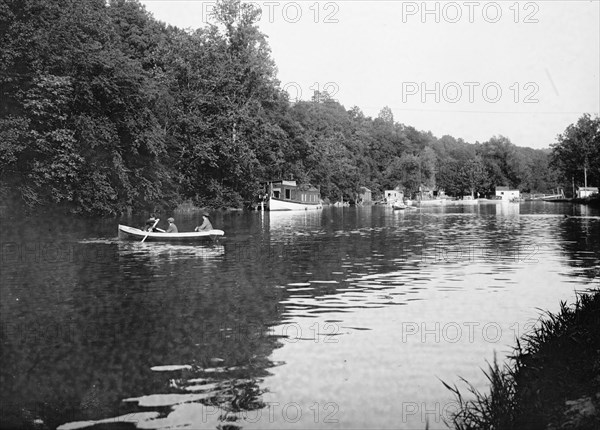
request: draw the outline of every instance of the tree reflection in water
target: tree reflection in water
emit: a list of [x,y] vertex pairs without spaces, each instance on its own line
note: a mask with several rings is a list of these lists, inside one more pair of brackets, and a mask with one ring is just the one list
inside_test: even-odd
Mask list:
[[600,279],[600,216],[595,216],[595,212],[590,207],[583,205],[573,205],[572,211],[573,215],[567,216],[562,220],[559,231],[561,236],[560,244],[567,258],[568,265],[578,269],[577,271],[571,272],[571,276],[582,276],[592,279]]
[[[238,429],[268,407],[269,370],[282,363],[273,362],[274,351],[284,345],[272,328],[326,313],[361,312],[365,307],[405,305],[408,296],[422,294],[427,289],[409,288],[415,282],[437,289],[442,281],[455,290],[447,271],[460,265],[440,262],[437,245],[452,252],[456,243],[473,252],[463,256],[467,263],[486,270],[490,265],[507,278],[529,263],[514,260],[525,257],[514,250],[532,251],[528,246],[539,244],[542,251],[531,258],[551,258],[544,268],[563,280],[597,279],[600,274],[600,222],[597,212],[550,206],[557,213],[525,214],[521,205],[521,214],[492,212],[480,207],[481,214],[455,214],[442,210],[416,211],[399,218],[385,208],[327,211],[319,214],[301,214],[301,220],[273,217],[270,228],[266,214],[234,217],[227,229],[241,232],[224,245],[204,249],[185,246],[168,247],[111,241],[78,243],[73,240],[96,235],[97,222],[80,225],[57,221],[56,226],[70,235],[57,238],[46,232],[47,221],[27,230],[18,225],[3,238],[3,269],[0,273],[1,310],[0,405],[3,426],[15,428],[49,428],[100,425],[106,428],[187,426]],[[201,422],[201,411],[211,411],[210,423]],[[114,234],[114,225],[107,225],[106,238]],[[275,375],[292,371],[288,367],[272,371]],[[46,253],[40,250],[47,243],[54,246]],[[392,300],[386,290],[398,292]]]

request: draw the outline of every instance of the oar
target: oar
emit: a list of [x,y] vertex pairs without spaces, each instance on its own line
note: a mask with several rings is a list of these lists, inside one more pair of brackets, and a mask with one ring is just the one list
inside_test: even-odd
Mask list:
[[156,220],[153,226],[152,226],[150,230],[142,240],[141,243],[143,243],[148,236],[151,231],[152,231],[159,221],[159,219],[156,219]]

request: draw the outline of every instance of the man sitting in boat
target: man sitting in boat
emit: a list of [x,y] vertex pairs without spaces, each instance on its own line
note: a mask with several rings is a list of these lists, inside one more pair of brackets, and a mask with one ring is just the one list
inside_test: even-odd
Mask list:
[[170,217],[167,221],[169,222],[169,226],[167,230],[166,229],[166,233],[178,233],[178,231],[177,227],[174,223],[174,218]]
[[154,227],[156,222],[156,218],[153,216],[151,216],[147,221],[146,219],[145,226],[141,229],[144,231],[153,232],[157,232],[158,230]]
[[199,226],[196,227],[195,230],[197,232],[201,231],[212,230],[213,228],[208,214],[206,213],[202,215],[203,217],[203,223]]

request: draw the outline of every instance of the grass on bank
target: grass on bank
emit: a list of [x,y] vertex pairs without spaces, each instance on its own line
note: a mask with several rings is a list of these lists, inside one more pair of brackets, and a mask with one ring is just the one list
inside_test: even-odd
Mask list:
[[600,429],[600,288],[584,293],[578,293],[574,304],[570,306],[561,301],[559,313],[546,312],[539,325],[529,334],[518,340],[513,355],[509,357],[509,363],[500,367],[495,359],[484,373],[490,383],[490,394],[483,394],[467,381],[460,378],[467,386],[470,400],[466,400],[456,385],[451,386],[441,381],[456,397],[459,407],[447,424],[459,430],[484,429],[542,429],[547,430],[570,429]]

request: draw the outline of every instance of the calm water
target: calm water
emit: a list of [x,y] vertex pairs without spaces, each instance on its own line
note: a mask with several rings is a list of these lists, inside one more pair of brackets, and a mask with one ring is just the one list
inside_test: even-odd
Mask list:
[[[5,220],[2,224],[1,321],[1,417],[3,426],[74,429],[101,423],[107,428],[357,428],[434,428],[446,428],[442,420],[455,408],[452,397],[439,380],[457,384],[462,376],[485,391],[487,382],[480,369],[496,355],[502,361],[511,351],[515,337],[529,331],[543,310],[557,311],[561,300],[573,301],[576,292],[598,285],[600,254],[600,214],[597,209],[552,203],[524,203],[398,211],[383,207],[327,208],[320,212],[219,214],[213,224],[227,235],[214,246],[167,245],[118,241],[116,224],[142,225],[143,217],[126,220]],[[176,217],[180,231],[190,231],[199,220],[197,216]]]

